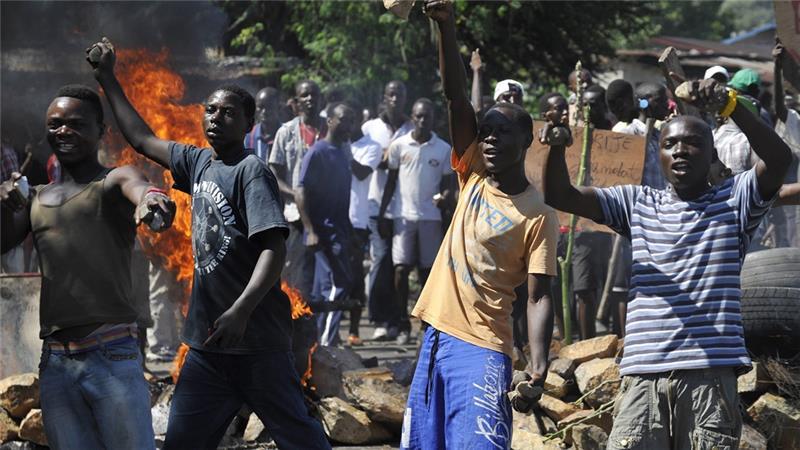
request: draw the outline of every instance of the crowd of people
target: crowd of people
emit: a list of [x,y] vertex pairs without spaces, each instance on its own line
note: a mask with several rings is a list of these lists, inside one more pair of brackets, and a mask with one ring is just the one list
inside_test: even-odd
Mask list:
[[[164,448],[215,448],[243,403],[259,416],[280,448],[330,448],[320,425],[307,411],[292,358],[290,305],[280,279],[297,289],[313,309],[320,346],[361,345],[364,339],[419,343],[416,370],[409,395],[401,440],[401,448],[509,448],[513,407],[506,394],[515,390],[525,400],[512,405],[526,410],[536,402],[546,375],[551,338],[566,336],[560,301],[573,304],[580,340],[595,337],[598,300],[605,286],[611,306],[606,323],[610,331],[626,338],[620,369],[624,377],[608,448],[688,448],[694,443],[735,447],[741,430],[735,375],[749,369],[739,310],[739,274],[745,252],[761,245],[798,246],[800,119],[795,96],[785,95],[781,72],[786,50],[776,43],[771,109],[756,71],[712,67],[679,99],[661,83],[614,80],[602,88],[585,69],[567,76],[568,94],[550,92],[537,99],[542,128],[534,135],[534,118],[524,108],[525,84],[509,79],[497,83],[491,97],[481,94],[481,53],[473,52],[471,92],[459,51],[452,4],[445,0],[426,0],[424,11],[436,23],[441,77],[451,135],[435,134],[436,104],[426,97],[409,102],[403,81],[388,81],[375,118],[309,80],[298,82],[288,103],[277,88],[265,87],[254,96],[236,84],[216,88],[204,102],[203,129],[210,149],[157,138],[129,101],[114,72],[116,50],[106,38],[87,50],[87,59],[124,137],[134,150],[172,173],[176,189],[191,195],[194,280],[180,339],[190,347],[173,398]],[[59,173],[49,185],[25,187],[14,152],[3,145],[2,213],[4,265],[20,263],[14,249],[31,233],[43,276],[41,299],[41,401],[47,438],[54,448],[154,448],[140,342],[149,341],[150,360],[172,359],[176,344],[174,308],[167,307],[176,290],[167,270],[153,264],[146,279],[155,320],[148,335],[132,302],[131,260],[137,224],[159,231],[170,227],[176,208],[166,191],[133,166],[106,168],[96,158],[105,127],[100,95],[85,85],[61,87],[46,112],[47,140],[57,159]],[[594,187],[572,184],[564,155],[576,126],[646,137],[641,185]],[[556,209],[590,219],[616,232],[577,230],[570,277],[573,299],[554,295],[565,238]],[[534,139],[549,147],[540,191],[526,177],[525,156]],[[512,361],[526,361],[528,377],[512,386]],[[375,333],[362,338],[359,327],[365,306]],[[415,268],[420,293],[412,309],[410,275]],[[698,108],[699,116],[678,114],[678,100]],[[339,330],[343,313],[349,314],[349,330]],[[423,324],[416,337],[411,316]]]

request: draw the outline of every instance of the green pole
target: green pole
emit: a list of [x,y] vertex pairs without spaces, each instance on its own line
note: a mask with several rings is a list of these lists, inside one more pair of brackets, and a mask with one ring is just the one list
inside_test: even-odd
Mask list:
[[[562,305],[564,328],[563,342],[568,345],[572,343],[572,331],[571,312],[569,298],[569,283],[571,271],[571,266],[574,241],[574,235],[578,217],[571,213],[569,221],[569,228],[567,240],[567,245],[565,257],[560,259],[561,278]],[[585,185],[585,178],[586,166],[589,150],[590,137],[592,130],[589,119],[590,107],[587,105],[580,108],[583,116],[584,130],[578,175],[575,184],[579,186]],[[579,106],[582,101],[583,88],[578,77],[577,84],[577,90],[576,95]],[[582,66],[579,60],[576,65],[576,71],[580,71]]]

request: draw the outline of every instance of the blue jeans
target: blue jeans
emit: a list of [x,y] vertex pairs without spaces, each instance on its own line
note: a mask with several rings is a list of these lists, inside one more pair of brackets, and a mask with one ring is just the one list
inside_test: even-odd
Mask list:
[[369,276],[368,293],[368,305],[370,322],[381,324],[387,323],[397,325],[400,319],[400,309],[395,299],[394,278],[394,270],[392,260],[392,238],[385,239],[380,236],[376,219],[369,218],[371,265]]
[[406,408],[401,439],[401,449],[510,449],[512,425],[512,410],[507,394],[510,385],[512,368],[510,358],[505,354],[473,345],[430,327],[425,332]]
[[45,430],[51,449],[155,449],[150,408],[150,393],[143,375],[142,362],[137,340],[131,336],[101,345],[97,349],[69,354],[59,351],[52,351],[45,345],[40,365],[40,396]]
[[243,404],[247,404],[264,424],[269,434],[281,449],[330,449],[321,424],[311,417],[305,405],[298,376],[294,368],[294,361],[290,352],[272,352],[248,355],[236,355],[207,352],[190,349],[181,372],[173,397],[164,449],[195,450],[216,449],[230,423]]
[[[329,238],[321,237],[319,250],[315,251],[315,268],[312,298],[314,302],[341,302],[347,300],[351,292],[352,280],[350,255],[351,245],[350,239],[333,236]],[[337,309],[329,312],[314,312],[317,322],[318,339],[321,346],[333,346],[339,343],[339,327],[342,315],[342,309]]]

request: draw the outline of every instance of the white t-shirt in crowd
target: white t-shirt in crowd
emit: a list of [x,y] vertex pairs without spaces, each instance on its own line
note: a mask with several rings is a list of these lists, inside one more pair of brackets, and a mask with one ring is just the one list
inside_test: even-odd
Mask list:
[[[352,226],[357,229],[368,229],[369,214],[368,197],[370,184],[373,174],[371,174],[362,180],[359,180],[353,173],[351,182],[349,216]],[[350,145],[352,157],[359,164],[370,167],[373,171],[377,168],[381,161],[383,152],[381,145],[374,141],[366,135]]]
[[722,163],[731,170],[732,174],[735,175],[746,171],[753,167],[759,159],[753,150],[746,136],[732,120],[728,120],[713,131],[714,143],[719,158]]
[[787,174],[786,182],[795,182],[800,180],[800,165],[797,164],[800,159],[800,113],[789,108],[788,112],[786,122],[781,121],[777,121],[774,130],[787,144],[792,151],[794,160],[790,169],[794,169],[794,173]]
[[[374,118],[362,124],[362,133],[381,145],[381,149],[387,149],[393,140],[410,132],[414,129],[414,125],[410,120],[405,122],[400,128],[393,132],[390,126],[380,118]],[[387,172],[384,170],[376,170],[371,177],[368,195],[369,211],[369,216],[378,216],[383,193],[387,178]],[[388,211],[392,212],[392,204]]]
[[431,139],[424,143],[419,143],[412,136],[411,132],[394,140],[389,148],[388,168],[399,170],[397,190],[399,194],[396,198],[394,216],[409,220],[441,220],[441,211],[433,204],[433,197],[440,192],[440,184],[443,176],[453,173],[450,160],[451,146],[433,133]]
[[612,131],[629,135],[644,136],[647,134],[647,128],[646,124],[637,118],[635,118],[630,122],[628,123],[620,121],[618,122],[612,127]]

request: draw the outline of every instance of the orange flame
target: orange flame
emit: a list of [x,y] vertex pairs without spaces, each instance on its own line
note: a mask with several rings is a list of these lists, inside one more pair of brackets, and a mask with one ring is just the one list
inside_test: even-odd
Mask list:
[[187,344],[181,343],[180,347],[179,347],[175,358],[173,362],[173,367],[170,373],[174,384],[176,384],[185,361],[187,355],[190,348]]
[[[167,66],[168,52],[164,49],[157,53],[142,49],[118,51],[117,75],[131,102],[145,121],[159,138],[192,144],[201,147],[207,146],[201,124],[203,106],[199,104],[183,105],[179,103],[183,98],[185,90],[184,80]],[[191,200],[189,196],[172,188],[173,178],[169,172],[133,151],[117,132],[110,135],[111,147],[123,148],[116,162],[117,165],[132,164],[142,169],[153,182],[162,185],[177,204],[177,213],[172,227],[161,233],[155,233],[144,227],[139,228],[139,238],[146,256],[159,261],[182,283],[184,289],[183,308],[184,316],[187,310],[193,272],[193,265],[191,239]]]
[[301,384],[304,388],[308,388],[314,391],[314,387],[309,385],[309,382],[312,376],[312,358],[313,354],[319,345],[315,342],[309,350],[308,355],[308,361],[307,368],[301,378]]
[[289,298],[291,306],[291,316],[293,320],[295,320],[301,317],[311,315],[312,311],[308,304],[304,301],[300,291],[282,280],[281,283],[281,288],[285,294],[286,293]]

